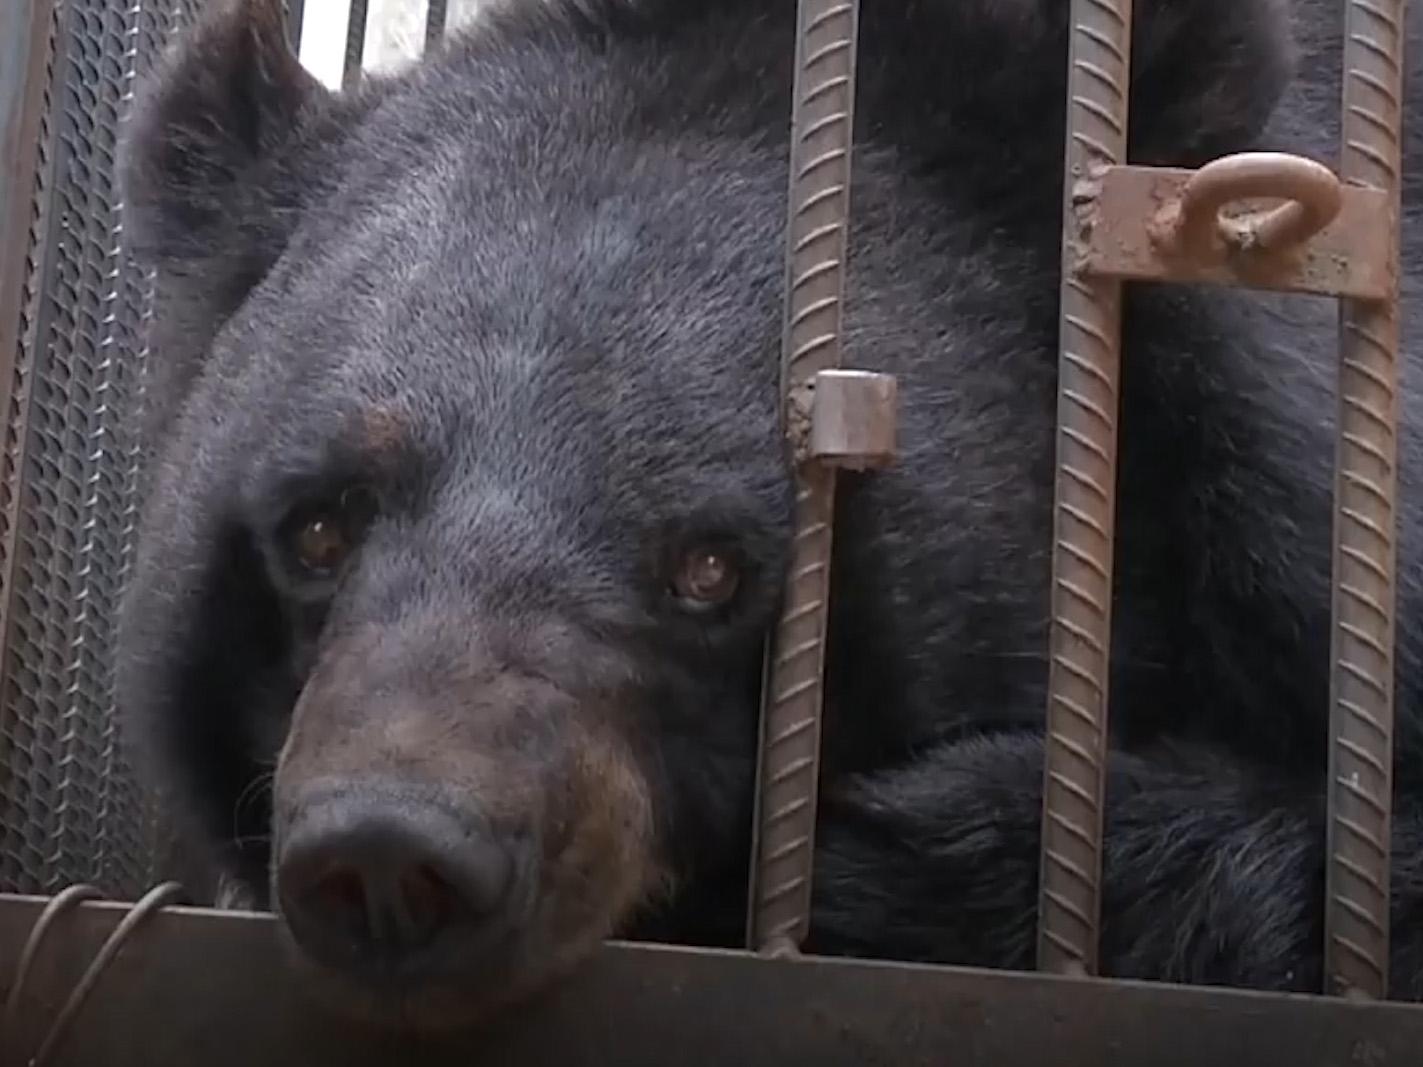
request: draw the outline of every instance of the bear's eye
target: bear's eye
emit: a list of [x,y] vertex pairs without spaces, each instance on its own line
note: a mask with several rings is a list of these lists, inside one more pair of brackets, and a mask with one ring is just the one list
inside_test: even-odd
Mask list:
[[336,569],[349,553],[349,545],[338,516],[319,514],[308,519],[296,532],[294,545],[296,558],[305,569],[319,573],[327,573]]
[[679,560],[672,584],[676,596],[692,607],[710,607],[720,605],[730,600],[737,590],[740,580],[740,569],[729,554],[715,548],[700,546],[684,553]]
[[374,500],[368,491],[360,488],[347,489],[334,504],[308,510],[293,526],[289,544],[296,561],[307,571],[320,576],[327,576],[339,569],[354,549],[374,513]]

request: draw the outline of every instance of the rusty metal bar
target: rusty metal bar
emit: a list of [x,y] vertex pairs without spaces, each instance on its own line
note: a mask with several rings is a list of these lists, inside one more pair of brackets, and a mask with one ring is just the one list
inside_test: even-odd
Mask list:
[[[613,943],[538,1003],[484,1031],[440,1037],[392,1034],[315,1009],[301,974],[288,966],[273,917],[170,906],[133,928],[55,1050],[51,1067],[305,1067],[312,1064],[382,1067],[405,1060],[427,1067],[532,1064],[635,1067],[812,1064],[823,1067],[893,1064],[897,1067],[1104,1067],[1218,1067],[1222,1064],[1413,1064],[1423,1043],[1423,1006],[1264,994],[1107,980],[1084,982],[1055,976],[821,959],[768,960],[748,954]],[[0,1046],[18,1053],[36,1048],[120,922],[135,909],[110,903],[85,903],[56,923],[38,952],[18,1005],[19,1031]],[[0,896],[0,1003],[47,900]]]
[[425,33],[425,50],[429,51],[438,45],[447,32],[448,0],[428,0]]
[[368,20],[368,0],[349,0],[348,19],[342,81],[342,88],[348,90],[357,85],[362,77],[364,52]]
[[795,530],[782,613],[772,639],[759,757],[754,860],[748,914],[750,946],[773,953],[797,949],[808,929],[817,797],[824,661],[836,468],[809,455],[812,396],[816,375],[840,365],[843,285],[848,226],[858,0],[799,0],[792,118],[786,288],[787,310],[782,365],[785,428],[796,465]]
[[1051,604],[1052,608],[1037,960],[1040,970],[1095,974],[1097,959],[1112,586],[1120,349],[1121,282],[1082,273],[1080,249],[1090,237],[1090,217],[1080,209],[1107,166],[1124,162],[1127,132],[1131,0],[1072,0],[1063,217],[1064,225]]
[[1399,318],[1397,302],[1401,174],[1402,83],[1405,9],[1403,0],[1346,0],[1341,178],[1384,193],[1387,229],[1370,253],[1384,262],[1392,285],[1383,300],[1343,300],[1340,311],[1339,417],[1336,465],[1332,611],[1331,734],[1329,776],[1326,938],[1326,981],[1331,992],[1379,999],[1388,989],[1390,838],[1394,709],[1394,647]]

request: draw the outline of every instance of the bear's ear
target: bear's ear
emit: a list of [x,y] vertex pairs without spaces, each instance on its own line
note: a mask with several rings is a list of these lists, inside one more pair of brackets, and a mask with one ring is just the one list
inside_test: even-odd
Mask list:
[[284,169],[291,164],[292,146],[309,116],[332,97],[300,64],[288,43],[283,0],[215,0],[138,93],[121,163],[127,234],[132,251],[156,266],[188,274],[216,257],[262,258],[275,255],[282,243],[283,187],[293,184]]
[[214,337],[278,261],[307,205],[317,196],[327,175],[316,159],[325,149],[336,98],[304,70],[288,45],[282,0],[212,0],[160,67],[141,84],[119,153],[127,251],[157,274],[141,435],[150,442],[163,437],[205,363]]

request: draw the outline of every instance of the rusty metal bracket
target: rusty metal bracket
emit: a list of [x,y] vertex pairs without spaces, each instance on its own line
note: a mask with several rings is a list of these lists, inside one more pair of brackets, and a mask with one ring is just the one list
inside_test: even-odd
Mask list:
[[815,376],[810,420],[809,455],[814,461],[850,470],[863,470],[888,466],[893,460],[896,449],[897,379],[892,375],[855,370],[823,370]]
[[[1179,200],[1158,216],[1157,241],[1203,263],[1221,262],[1231,255],[1275,254],[1306,242],[1337,217],[1343,200],[1339,180],[1327,167],[1299,156],[1259,152],[1222,157],[1199,169],[1184,183]],[[1220,213],[1225,206],[1252,198],[1285,198],[1288,202],[1271,210],[1231,217]]]
[[[1213,284],[1252,289],[1381,300],[1396,287],[1396,276],[1385,253],[1397,241],[1386,192],[1377,188],[1342,183],[1326,166],[1302,157],[1279,153],[1245,153],[1220,158],[1197,171],[1129,165],[1102,166],[1076,182],[1073,190],[1074,248],[1077,269],[1085,275],[1123,280]],[[1259,201],[1287,201],[1271,208]]]

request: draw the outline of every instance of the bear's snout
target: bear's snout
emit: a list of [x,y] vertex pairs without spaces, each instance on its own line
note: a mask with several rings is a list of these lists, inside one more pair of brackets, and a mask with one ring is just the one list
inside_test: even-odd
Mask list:
[[522,864],[517,843],[500,837],[478,812],[458,810],[440,797],[402,783],[353,779],[303,791],[292,799],[274,870],[275,896],[297,947],[317,964],[362,975],[419,980],[441,970],[453,956],[466,968],[482,953],[496,949],[518,923],[515,882]]
[[297,960],[341,997],[348,993],[364,1015],[371,996],[397,990],[401,1015],[441,1025],[482,1016],[491,1006],[531,993],[587,955],[664,883],[647,778],[629,737],[633,705],[594,691],[556,684],[543,671],[492,653],[481,626],[442,627],[415,618],[393,626],[352,628],[327,644],[297,702],[273,780],[271,889]]

